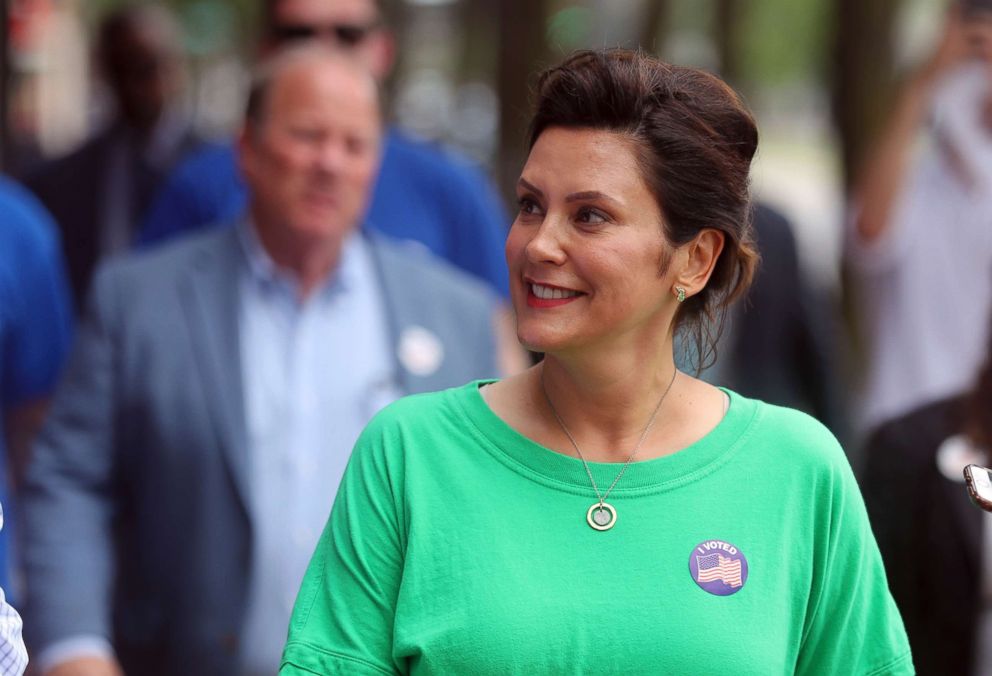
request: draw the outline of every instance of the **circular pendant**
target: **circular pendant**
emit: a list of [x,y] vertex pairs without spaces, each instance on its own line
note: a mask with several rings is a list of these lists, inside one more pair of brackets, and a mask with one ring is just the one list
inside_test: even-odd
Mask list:
[[617,514],[615,508],[608,503],[602,503],[596,502],[591,506],[587,512],[587,521],[590,527],[598,531],[605,531],[610,529],[615,525],[617,518]]

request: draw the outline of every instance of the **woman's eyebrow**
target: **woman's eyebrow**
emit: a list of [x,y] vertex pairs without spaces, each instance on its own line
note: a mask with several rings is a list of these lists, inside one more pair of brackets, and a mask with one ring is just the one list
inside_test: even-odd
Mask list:
[[565,201],[569,202],[591,200],[605,200],[619,205],[620,201],[606,194],[599,191],[583,191],[581,192],[572,193],[565,197]]
[[518,181],[518,186],[519,186],[533,193],[537,196],[543,198],[545,194],[541,190],[529,182],[525,179],[521,177]]

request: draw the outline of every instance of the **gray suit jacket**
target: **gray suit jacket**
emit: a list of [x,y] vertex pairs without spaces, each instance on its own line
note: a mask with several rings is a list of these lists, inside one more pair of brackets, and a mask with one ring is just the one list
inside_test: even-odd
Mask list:
[[[36,650],[73,635],[98,634],[111,640],[128,674],[233,674],[249,581],[252,526],[249,510],[246,447],[237,320],[239,267],[243,260],[235,228],[223,228],[106,265],[98,272],[74,355],[29,468],[23,501],[27,583],[26,636]],[[405,329],[418,325],[436,334],[445,350],[441,367],[430,375],[414,375],[397,362],[401,388],[410,393],[433,390],[496,374],[492,314],[495,302],[482,285],[448,265],[380,239],[369,240],[377,262],[394,346]]]

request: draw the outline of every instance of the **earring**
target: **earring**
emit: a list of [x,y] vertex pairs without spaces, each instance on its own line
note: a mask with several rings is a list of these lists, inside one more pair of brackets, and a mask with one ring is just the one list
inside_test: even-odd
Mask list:
[[683,303],[686,299],[686,289],[681,286],[675,286],[674,289],[678,303]]

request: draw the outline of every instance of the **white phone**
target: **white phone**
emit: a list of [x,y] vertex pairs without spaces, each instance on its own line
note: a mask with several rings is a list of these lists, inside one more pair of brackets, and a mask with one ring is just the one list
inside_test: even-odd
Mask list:
[[992,512],[992,470],[985,467],[973,464],[969,464],[964,469],[964,475],[970,497],[977,506],[986,511]]

